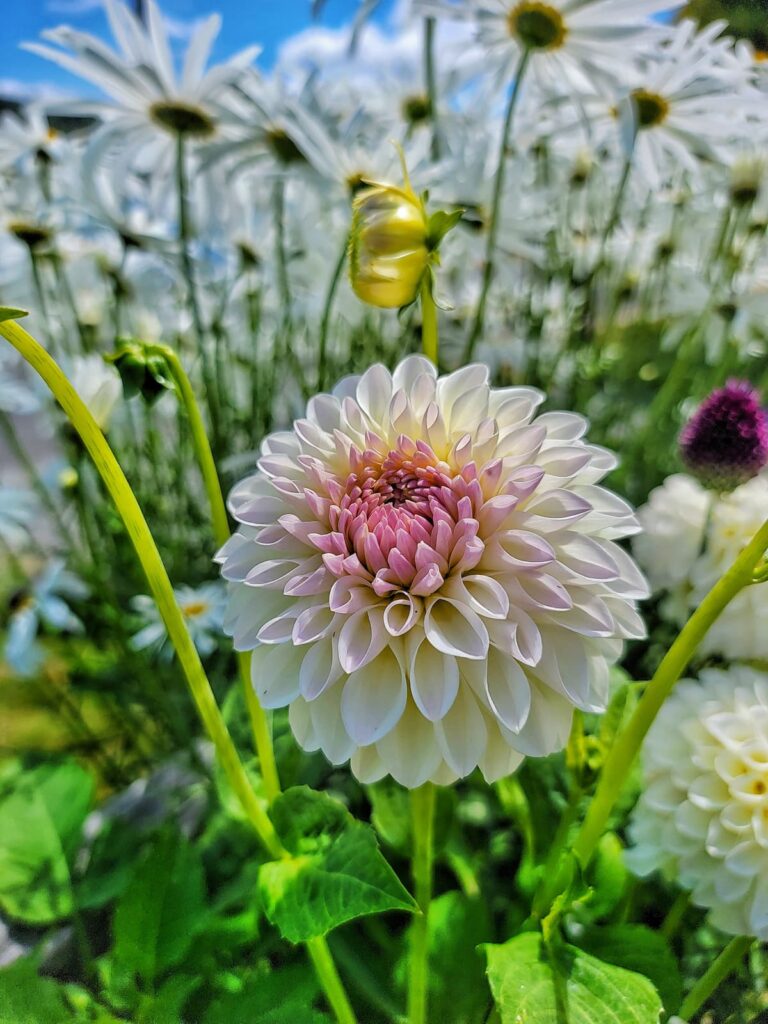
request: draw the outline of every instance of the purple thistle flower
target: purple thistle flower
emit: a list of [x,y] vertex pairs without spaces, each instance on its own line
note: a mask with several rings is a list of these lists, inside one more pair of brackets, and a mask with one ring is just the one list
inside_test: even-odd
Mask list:
[[757,475],[768,462],[768,415],[761,404],[758,391],[748,382],[734,379],[728,381],[724,387],[715,390],[700,406],[683,430],[680,437],[680,449],[683,463],[705,486],[717,491],[730,491]]

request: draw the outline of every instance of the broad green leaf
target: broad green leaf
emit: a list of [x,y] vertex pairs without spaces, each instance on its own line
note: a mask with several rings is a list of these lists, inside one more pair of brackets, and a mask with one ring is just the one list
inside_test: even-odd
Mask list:
[[132,880],[117,905],[114,922],[114,961],[121,971],[137,976],[149,986],[166,970],[180,962],[193,944],[195,933],[207,923],[207,912],[204,903],[204,878],[199,854],[181,834],[167,829],[159,835],[155,843],[138,862]]
[[563,946],[554,953],[547,948],[538,933],[525,933],[501,945],[484,945],[488,964],[487,973],[492,993],[503,1024],[634,1024],[658,1024],[662,1005],[654,986],[646,977],[604,962],[572,946]]
[[339,925],[358,917],[387,910],[414,911],[416,905],[379,850],[373,831],[366,825],[356,821],[338,801],[303,786],[285,792],[272,806],[271,815],[281,840],[291,857],[265,864],[260,868],[258,888],[265,914],[287,940],[297,942],[325,934]]
[[660,934],[645,926],[637,924],[619,924],[588,930],[579,940],[579,946],[592,955],[611,964],[647,976],[655,985],[667,1014],[676,1011],[682,999],[682,981],[677,961],[666,939]]
[[40,1024],[45,1021],[58,1024],[75,1019],[73,1011],[65,996],[64,987],[49,979],[41,977],[32,958],[27,957],[17,961],[10,966],[0,970],[0,1024]]
[[0,306],[0,323],[9,320],[16,320],[25,317],[29,315],[28,311],[9,307]]
[[202,1019],[202,1024],[232,1024],[236,1021],[246,1021],[250,1024],[330,1024],[330,1018],[312,1007],[319,992],[314,974],[302,963],[283,967],[268,973],[261,970],[253,971],[243,979],[242,987],[219,997],[211,1003]]
[[11,917],[29,924],[44,925],[69,916],[74,908],[70,866],[81,840],[83,823],[92,803],[93,781],[86,771],[72,761],[55,765],[47,765],[22,773],[13,781],[11,790],[0,802],[0,909]]
[[441,895],[431,903],[428,919],[430,938],[429,985],[430,1019],[439,1022],[460,1022],[464,1024],[482,1024],[487,1013],[488,999],[484,976],[484,964],[477,948],[492,935],[492,928],[487,904],[481,898],[471,899],[454,890]]

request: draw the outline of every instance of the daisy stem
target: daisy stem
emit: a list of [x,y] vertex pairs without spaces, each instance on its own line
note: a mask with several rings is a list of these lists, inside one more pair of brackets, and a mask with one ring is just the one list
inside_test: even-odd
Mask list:
[[426,17],[424,21],[424,64],[425,82],[428,101],[429,116],[431,121],[432,130],[430,146],[430,155],[433,162],[439,160],[441,154],[439,122],[437,103],[437,91],[435,61],[435,35],[436,23],[434,17]]
[[684,1001],[678,1014],[685,1020],[691,1019],[702,1007],[723,981],[740,965],[754,942],[754,938],[747,936],[738,936],[732,939],[699,980],[695,984]]
[[522,84],[530,57],[530,50],[526,48],[521,53],[510,90],[501,135],[497,167],[494,182],[481,289],[471,329],[466,344],[464,355],[464,363],[468,362],[472,359],[477,342],[483,329],[486,305],[494,268],[493,263],[498,233],[501,203],[505,174],[508,142],[515,111],[519,98]]
[[660,709],[708,631],[726,607],[744,587],[751,584],[755,567],[762,558],[768,546],[768,521],[766,521],[732,565],[708,593],[682,630],[662,660],[627,725],[618,736],[604,764],[596,790],[583,824],[572,846],[573,853],[583,866],[588,863],[603,832],[613,808],[624,786],[643,741]]
[[438,322],[436,306],[432,293],[432,283],[431,272],[427,272],[424,276],[421,286],[422,320],[422,345],[424,354],[436,367],[438,364],[439,351]]
[[[177,386],[179,398],[187,414],[194,450],[202,475],[210,507],[214,537],[218,546],[225,545],[231,533],[225,504],[216,467],[203,420],[191,383],[177,354],[172,348],[163,344],[148,345],[148,352],[160,356],[165,362]],[[258,755],[267,798],[270,804],[281,793],[269,722],[265,713],[258,700],[251,684],[250,664],[251,660],[250,654],[241,651],[238,655],[238,663],[244,695],[252,727],[255,747]]]
[[14,321],[0,322],[0,333],[42,378],[78,433],[107,489],[124,524],[177,654],[192,696],[205,729],[216,749],[222,767],[249,820],[264,846],[273,858],[285,857],[286,853],[266,812],[254,793],[217,704],[207,677],[177,601],[164,564],[137,500],[117,460],[93,417],[57,364],[36,340]]
[[205,344],[205,331],[196,288],[194,269],[190,248],[191,238],[191,224],[186,166],[186,154],[185,137],[183,133],[178,133],[176,153],[176,181],[177,185],[179,246],[182,270],[200,358],[213,435],[216,442],[218,441],[218,412],[214,379],[211,369]]
[[416,899],[421,913],[414,918],[411,926],[408,993],[408,1024],[426,1024],[427,1016],[429,936],[429,922],[428,917],[432,891],[434,823],[436,791],[434,785],[428,782],[411,793],[411,803],[413,846],[412,872]]
[[327,344],[329,327],[333,304],[338,286],[346,260],[349,241],[348,235],[345,235],[342,248],[331,278],[326,297],[321,320],[318,357],[318,391],[322,391],[325,385],[327,366]]

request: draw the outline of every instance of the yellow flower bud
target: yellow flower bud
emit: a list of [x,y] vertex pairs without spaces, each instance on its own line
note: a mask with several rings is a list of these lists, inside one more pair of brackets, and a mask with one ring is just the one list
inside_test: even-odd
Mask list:
[[411,189],[382,184],[373,184],[356,197],[353,204],[354,212],[349,246],[350,278],[353,289],[362,302],[385,308],[397,308],[407,305],[416,299],[423,276],[429,266],[431,255],[427,216],[423,204]]

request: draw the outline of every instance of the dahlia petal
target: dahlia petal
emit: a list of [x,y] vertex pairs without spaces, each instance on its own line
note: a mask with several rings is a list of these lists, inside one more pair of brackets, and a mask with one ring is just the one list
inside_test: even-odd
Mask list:
[[338,656],[343,669],[350,674],[357,671],[377,657],[390,640],[383,619],[383,608],[378,606],[356,612],[347,618],[338,634]]
[[281,644],[289,641],[292,637],[296,620],[305,610],[299,605],[288,608],[262,625],[257,634],[258,641],[263,644]]
[[505,481],[502,493],[513,494],[522,500],[527,498],[540,486],[545,474],[543,469],[537,466],[523,465],[516,469]]
[[273,494],[260,496],[238,506],[236,510],[230,509],[235,519],[241,523],[254,526],[265,526],[273,524],[283,515],[290,511],[283,498],[273,493]]
[[333,580],[333,576],[327,569],[323,563],[317,568],[311,572],[295,576],[284,587],[285,596],[305,597],[328,593],[330,591]]
[[421,355],[411,355],[402,360],[393,372],[393,389],[402,389],[407,393],[418,377],[425,374],[433,378],[437,376],[435,368],[431,361]]
[[561,612],[557,612],[548,616],[549,621],[564,628],[589,637],[611,637],[617,635],[617,625],[605,601],[595,594],[589,592],[585,592],[583,588],[574,587],[572,593],[574,603],[572,608]]
[[765,853],[759,845],[750,839],[736,846],[725,858],[725,866],[728,871],[740,876],[754,878],[764,871]]
[[425,718],[432,722],[438,721],[443,718],[453,704],[459,689],[459,669],[455,657],[438,652],[422,634],[421,638],[411,644],[411,652],[409,662],[410,691],[415,703]]
[[566,587],[552,576],[546,573],[522,573],[517,577],[503,576],[503,585],[509,594],[511,603],[517,604],[521,593],[525,595],[526,607],[552,611],[564,611],[573,607],[573,601]]
[[367,582],[362,580],[357,576],[339,578],[333,585],[329,594],[329,607],[334,612],[349,615],[379,603],[378,599]]
[[444,653],[471,659],[485,658],[489,643],[488,630],[478,615],[467,606],[437,595],[427,599],[424,627],[427,638],[436,649]]
[[296,620],[292,632],[293,643],[300,645],[314,642],[328,636],[333,630],[336,624],[337,618],[333,610],[326,605],[317,604],[303,610]]
[[548,440],[567,441],[571,442],[581,439],[588,429],[588,419],[577,414],[558,411],[551,411],[543,414],[537,418],[537,424],[546,427]]
[[441,750],[436,739],[434,726],[426,720],[413,703],[409,701],[401,718],[395,727],[386,734],[375,746],[388,772],[399,784],[409,788],[416,788],[432,778],[438,770],[442,760]]
[[341,711],[341,703],[343,692],[343,686],[332,686],[307,705],[319,746],[325,755],[332,764],[341,764],[350,758],[356,747],[355,741],[349,735],[345,727]]
[[488,657],[486,691],[489,706],[501,723],[514,733],[519,733],[525,724],[531,709],[531,686],[525,673],[515,661],[503,655],[496,648],[490,647]]
[[402,665],[390,648],[384,648],[377,657],[350,675],[343,687],[341,702],[341,715],[348,734],[358,746],[367,746],[380,740],[395,726],[405,710],[407,695],[407,685]]
[[537,463],[545,470],[547,475],[558,478],[571,478],[575,476],[590,463],[592,456],[588,448],[580,446],[556,446],[550,447],[543,447],[537,459]]
[[383,618],[385,627],[392,636],[400,636],[409,632],[420,620],[423,610],[423,603],[408,592],[402,592],[400,596],[388,602]]
[[458,576],[454,575],[447,580],[443,590],[444,595],[467,605],[480,616],[496,619],[505,619],[509,611],[510,604],[508,595],[501,584],[494,578],[481,575],[470,575]]
[[302,749],[309,752],[320,750],[320,743],[313,723],[308,704],[301,697],[297,697],[290,705],[288,714],[291,730],[297,742]]
[[308,701],[312,701],[322,694],[328,688],[340,679],[343,673],[336,654],[335,646],[331,637],[327,637],[310,646],[303,658],[299,673],[299,687],[302,697]]
[[537,460],[537,456],[546,438],[546,429],[535,424],[513,429],[506,433],[501,435],[494,455],[504,459],[504,467],[507,472]]
[[526,665],[535,666],[540,663],[542,652],[542,635],[537,625],[531,617],[520,608],[510,608],[507,621],[490,620],[486,623],[491,643],[500,650]]
[[478,514],[478,520],[480,528],[480,536],[484,539],[496,532],[510,519],[510,515],[519,503],[520,499],[517,495],[509,494],[501,494],[493,497],[484,503]]
[[287,582],[295,576],[302,574],[302,564],[299,560],[291,559],[270,559],[256,565],[248,574],[244,581],[246,585],[256,587],[263,587],[275,589],[283,589]]
[[483,715],[476,699],[468,688],[460,687],[454,704],[444,718],[434,724],[435,736],[443,757],[451,769],[462,779],[474,770],[483,754],[487,738],[487,730]]
[[487,385],[489,376],[488,368],[482,364],[470,364],[440,378],[437,382],[437,402],[447,423],[451,423],[451,414],[455,403],[468,391]]
[[310,399],[307,406],[307,417],[314,422],[325,431],[330,432],[338,428],[340,420],[340,404],[338,399],[326,394],[320,394]]
[[389,372],[382,364],[375,364],[366,371],[359,380],[356,391],[356,397],[360,406],[372,422],[378,425],[384,421],[393,390],[393,381]]
[[555,559],[562,560],[559,550],[556,557],[554,549],[546,540],[531,532],[519,530],[509,530],[496,535],[486,546],[489,561],[497,568],[524,569],[536,569],[551,564]]
[[350,762],[352,771],[359,782],[365,785],[370,785],[382,779],[388,772],[387,765],[380,755],[376,746],[357,748],[353,754]]
[[[528,423],[538,407],[545,399],[544,393],[537,389],[528,387],[513,387],[493,391],[489,405],[490,411],[501,427],[507,428]],[[544,417],[538,417],[539,423]]]
[[299,696],[299,671],[301,655],[290,643],[280,645],[258,646],[251,655],[250,671],[251,683],[261,705],[266,709],[286,707]]
[[542,757],[564,748],[567,743],[570,732],[574,709],[570,701],[547,687],[533,684],[531,688],[531,706],[525,725],[515,734],[511,734],[508,738],[513,747],[524,755]]
[[524,755],[509,747],[498,725],[486,715],[486,725],[488,733],[485,750],[479,762],[478,766],[486,783],[491,784],[512,774],[523,761]]
[[575,533],[568,533],[558,543],[557,561],[577,576],[590,580],[613,581],[620,577],[620,571],[616,562],[607,549],[606,543]]
[[423,566],[415,575],[410,585],[410,592],[416,596],[426,597],[436,592],[443,584],[444,578],[436,564],[432,562]]
[[592,508],[589,502],[570,491],[556,488],[531,499],[520,517],[520,526],[529,530],[540,530],[546,532],[551,532],[569,528],[591,512]]

